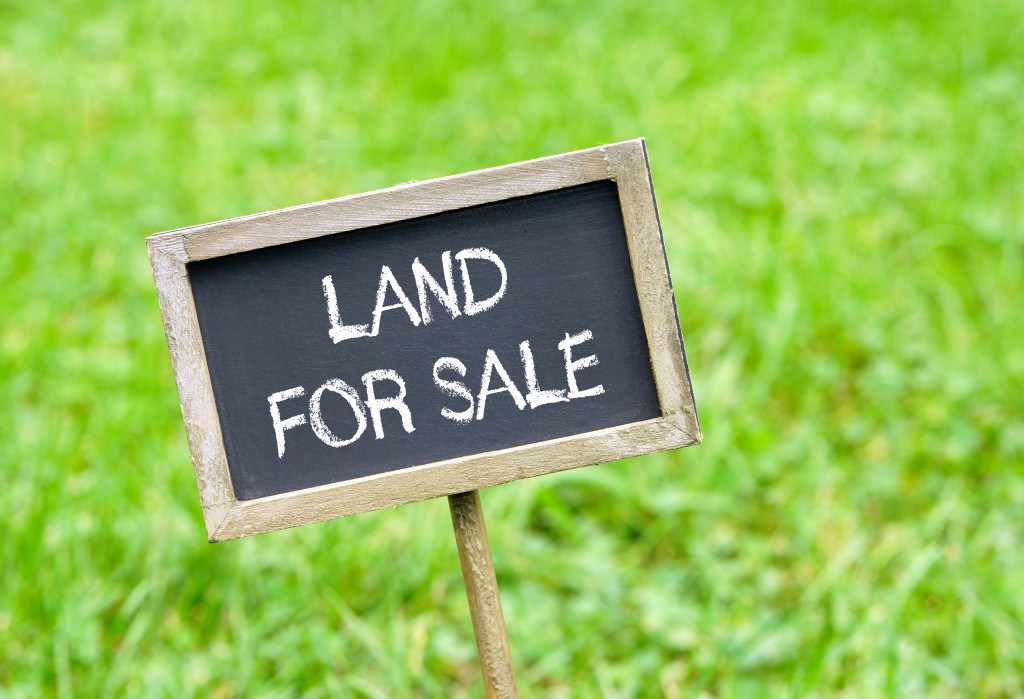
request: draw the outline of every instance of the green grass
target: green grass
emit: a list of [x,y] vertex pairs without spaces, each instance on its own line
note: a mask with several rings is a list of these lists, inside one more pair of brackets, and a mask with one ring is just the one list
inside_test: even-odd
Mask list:
[[438,500],[218,545],[207,544],[143,239],[153,232],[646,135],[706,443],[699,447],[505,485],[482,494],[523,697],[1022,696],[1024,689],[1024,2],[781,2],[519,3],[52,3],[6,0],[0,8],[0,696],[479,697],[483,689],[446,504]]

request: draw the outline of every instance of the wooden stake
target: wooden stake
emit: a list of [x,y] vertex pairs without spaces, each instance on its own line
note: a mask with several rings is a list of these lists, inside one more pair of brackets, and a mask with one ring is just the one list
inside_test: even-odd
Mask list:
[[495,699],[519,699],[506,630],[478,490],[448,496],[453,524],[478,650],[487,697]]

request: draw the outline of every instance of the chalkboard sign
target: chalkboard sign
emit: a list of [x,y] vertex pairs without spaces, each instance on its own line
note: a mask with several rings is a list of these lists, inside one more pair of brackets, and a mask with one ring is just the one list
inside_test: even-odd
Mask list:
[[158,234],[147,240],[210,540],[222,540],[483,487],[535,475],[697,443],[700,437],[643,141],[639,140],[330,201]]

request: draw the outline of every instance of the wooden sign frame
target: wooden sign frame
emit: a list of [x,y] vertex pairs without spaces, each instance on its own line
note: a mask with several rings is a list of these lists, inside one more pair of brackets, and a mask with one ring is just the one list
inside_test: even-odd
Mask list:
[[[482,488],[515,480],[700,443],[702,437],[695,408],[650,175],[645,142],[640,139],[336,199],[156,234],[146,239],[193,462],[209,541],[221,541]],[[629,251],[662,417],[515,447],[457,458],[241,502],[234,495],[211,381],[187,268],[189,263],[603,180],[613,181],[617,186]]]

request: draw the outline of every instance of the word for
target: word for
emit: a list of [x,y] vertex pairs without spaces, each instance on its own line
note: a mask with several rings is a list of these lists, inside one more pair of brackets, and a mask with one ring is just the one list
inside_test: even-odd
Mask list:
[[[411,266],[416,287],[419,305],[417,310],[399,284],[389,266],[382,266],[371,323],[355,325],[347,325],[342,322],[339,311],[337,291],[331,275],[325,276],[322,281],[330,325],[329,335],[335,344],[351,339],[362,337],[374,337],[379,334],[381,317],[384,311],[403,308],[413,326],[428,325],[434,319],[428,296],[428,290],[453,319],[463,314],[470,316],[483,312],[495,306],[505,293],[507,285],[507,271],[503,262],[493,251],[485,248],[468,248],[460,251],[453,256],[460,262],[462,288],[464,303],[460,310],[454,280],[451,250],[442,254],[442,268],[445,283],[443,287],[426,269],[417,256]],[[498,290],[486,299],[478,301],[475,297],[467,260],[480,260],[489,262],[497,267],[501,275],[501,282]],[[398,299],[397,303],[387,304],[386,299],[389,288]]]
[[[365,394],[365,400],[353,386],[338,378],[329,379],[309,396],[308,413],[300,413],[282,419],[280,403],[306,396],[305,387],[298,386],[272,394],[267,398],[280,459],[285,455],[285,431],[308,424],[319,439],[328,446],[340,448],[359,440],[372,422],[375,438],[379,440],[385,436],[381,418],[382,411],[390,409],[398,412],[405,433],[415,432],[411,412],[406,402],[406,384],[398,373],[388,368],[363,373],[361,381]],[[603,383],[581,390],[576,374],[582,369],[599,365],[598,357],[592,354],[575,359],[573,348],[594,338],[591,331],[585,330],[572,335],[568,334],[556,345],[563,354],[567,388],[542,389],[539,384],[532,350],[529,341],[520,342],[519,347],[525,393],[519,388],[492,348],[486,351],[477,390],[473,392],[465,382],[467,367],[458,358],[446,356],[439,358],[433,365],[433,381],[443,394],[462,403],[458,410],[447,406],[441,407],[441,413],[445,418],[461,424],[484,420],[488,397],[507,392],[518,410],[601,395],[605,392]],[[342,398],[351,410],[354,420],[354,429],[348,436],[338,437],[339,426],[327,426],[322,413],[321,402],[326,391]],[[389,382],[394,387],[383,396],[377,385]]]

